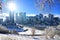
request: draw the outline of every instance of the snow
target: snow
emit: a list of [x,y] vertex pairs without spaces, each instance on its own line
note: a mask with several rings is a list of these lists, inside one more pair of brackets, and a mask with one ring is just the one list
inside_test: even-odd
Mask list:
[[26,36],[18,35],[14,35],[8,34],[10,35],[6,34],[0,34],[0,40],[60,40],[60,37],[57,35],[54,36],[54,39],[52,38],[47,39],[45,36]]
[[[60,36],[56,34],[54,37],[55,38],[47,38],[46,35],[42,35],[46,32],[42,30],[33,29],[35,30],[35,33],[33,34],[38,34],[43,36],[26,36],[32,34],[32,30],[33,28],[24,27],[24,29],[28,29],[28,31],[24,32],[19,32],[19,35],[7,34],[0,34],[0,40],[60,40]],[[23,34],[27,34],[28,35],[23,35]],[[48,31],[49,31],[49,30],[48,29]],[[51,33],[51,32],[50,31],[50,33]],[[22,35],[21,36],[21,34],[22,34]]]
[[[19,34],[24,34],[31,35],[32,33],[32,28],[26,27],[24,27],[24,29],[28,29],[28,31],[24,32],[19,32]],[[35,32],[34,34],[38,34],[38,35],[46,33],[44,31],[35,29],[34,28]]]
[[32,39],[24,37],[25,36],[13,35],[5,35],[7,34],[3,35],[5,34],[0,34],[0,40],[30,40],[28,39],[32,40]]
[[38,37],[40,36],[34,37],[30,36],[26,36],[16,35],[12,35],[0,34],[0,40],[40,40]]

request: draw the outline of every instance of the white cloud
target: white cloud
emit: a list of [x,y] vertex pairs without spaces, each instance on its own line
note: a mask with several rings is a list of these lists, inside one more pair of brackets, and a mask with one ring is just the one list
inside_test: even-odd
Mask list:
[[9,16],[9,14],[5,13],[3,13],[3,16]]
[[48,18],[48,14],[43,14],[43,16],[47,16]]
[[25,16],[36,16],[36,14],[28,14]]
[[56,14],[56,15],[53,16],[55,17],[59,17],[60,19],[60,15]]

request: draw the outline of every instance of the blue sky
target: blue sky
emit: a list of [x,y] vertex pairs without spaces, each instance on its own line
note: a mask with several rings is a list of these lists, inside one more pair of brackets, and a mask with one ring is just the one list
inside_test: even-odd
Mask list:
[[[26,12],[28,14],[39,14],[38,10],[36,10],[35,4],[36,0],[14,0],[14,1],[16,5],[16,12]],[[54,14],[60,15],[60,3],[56,0],[55,0],[54,4],[55,2],[55,6],[53,8],[52,6],[52,10],[51,13]],[[43,11],[43,14],[47,13],[47,14],[49,13],[47,12],[48,10],[47,11]],[[48,6],[48,8],[49,8],[49,7]],[[41,11],[40,12],[41,14]]]
[[37,14],[38,13],[36,9],[35,10],[34,1],[36,0],[16,0],[17,8],[19,12],[26,12],[28,14]]

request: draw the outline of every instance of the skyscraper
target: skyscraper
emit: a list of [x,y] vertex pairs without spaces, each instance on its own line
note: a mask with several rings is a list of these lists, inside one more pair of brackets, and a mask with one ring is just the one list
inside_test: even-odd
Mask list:
[[10,12],[9,17],[10,15],[10,22],[14,23],[14,12]]
[[19,16],[17,12],[16,15],[16,23],[19,23]]
[[54,16],[53,14],[49,14],[49,16],[48,14],[49,20],[53,20]]
[[19,12],[21,13],[16,13],[16,23],[25,23],[26,21],[26,12]]
[[26,21],[26,12],[23,12],[19,13],[20,17],[19,15],[20,21],[20,23],[25,23]]
[[42,21],[43,21],[43,14],[39,14],[39,20]]

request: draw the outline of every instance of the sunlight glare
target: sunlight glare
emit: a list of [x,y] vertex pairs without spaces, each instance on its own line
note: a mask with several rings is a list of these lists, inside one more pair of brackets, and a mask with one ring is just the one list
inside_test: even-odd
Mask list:
[[8,7],[10,11],[12,11],[16,10],[16,6],[15,3],[8,3]]

